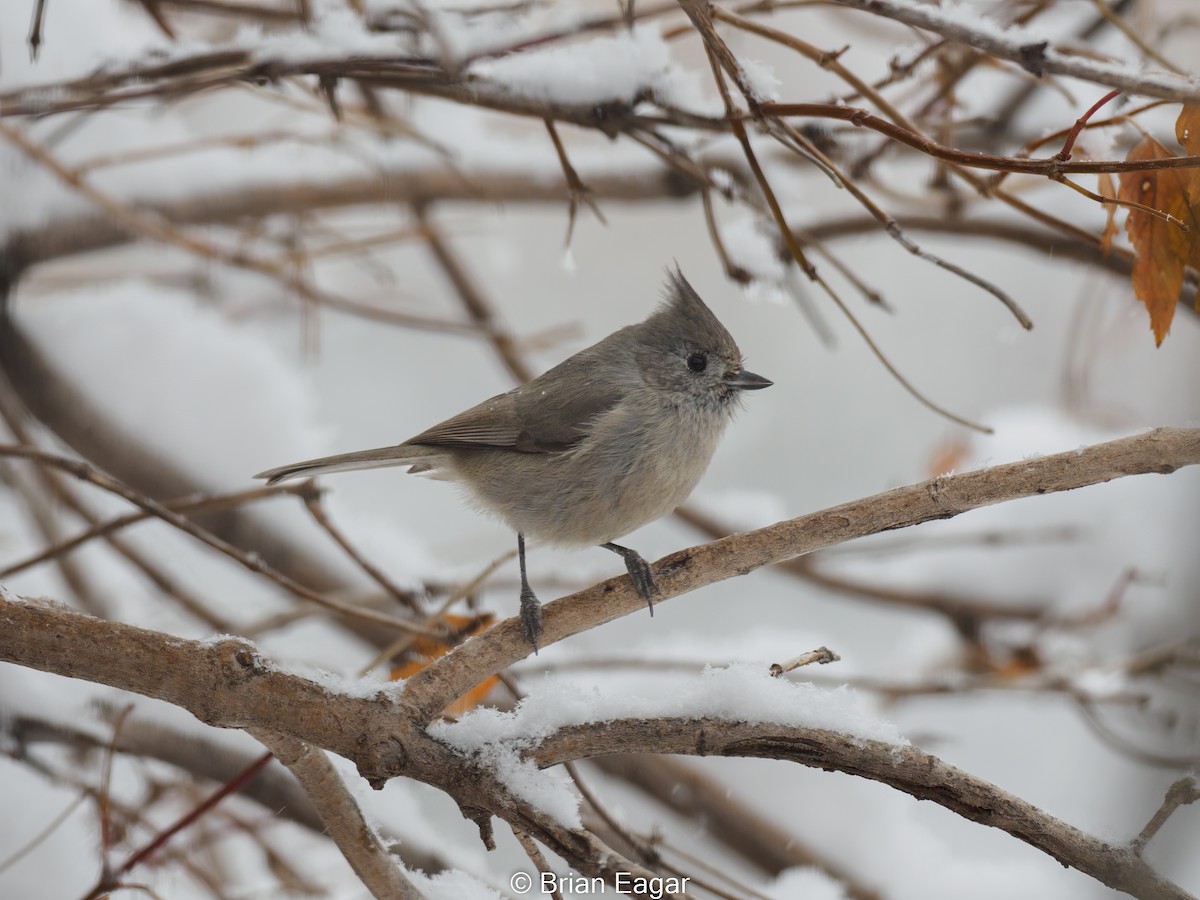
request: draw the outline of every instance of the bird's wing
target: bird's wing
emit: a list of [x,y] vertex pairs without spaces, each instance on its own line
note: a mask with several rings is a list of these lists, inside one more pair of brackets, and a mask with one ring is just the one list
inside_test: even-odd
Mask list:
[[584,377],[573,357],[528,384],[492,398],[445,421],[410,439],[405,443],[427,446],[504,449],[533,453],[561,452],[575,446],[588,432],[591,423],[618,402],[622,394],[620,386],[595,378]]

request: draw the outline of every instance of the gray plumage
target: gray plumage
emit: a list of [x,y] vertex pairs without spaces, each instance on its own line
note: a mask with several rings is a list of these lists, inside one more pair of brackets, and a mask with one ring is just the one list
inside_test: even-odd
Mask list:
[[[522,386],[496,396],[437,425],[399,445],[311,460],[259,473],[270,485],[290,478],[357,469],[402,466],[460,484],[478,507],[501,518],[521,535],[564,546],[603,545],[673,510],[686,499],[704,472],[744,390],[767,387],[771,382],[743,370],[741,353],[731,336],[678,271],[669,274],[665,301],[644,322],[622,328]],[[648,568],[640,561],[643,594],[653,587]],[[622,553],[634,576],[633,552],[612,545],[608,548]]]

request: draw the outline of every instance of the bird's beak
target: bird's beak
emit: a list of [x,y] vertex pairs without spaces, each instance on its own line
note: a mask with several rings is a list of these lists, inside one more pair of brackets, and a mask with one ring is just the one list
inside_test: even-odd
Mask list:
[[742,369],[725,378],[725,382],[728,386],[737,390],[758,390],[771,386],[773,382],[757,374]]

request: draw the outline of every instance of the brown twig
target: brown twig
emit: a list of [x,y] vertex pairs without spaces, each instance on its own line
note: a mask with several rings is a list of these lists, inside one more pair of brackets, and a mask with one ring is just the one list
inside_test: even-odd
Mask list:
[[37,0],[33,11],[30,29],[27,40],[31,60],[36,61],[42,42],[42,35],[44,20],[46,0]]
[[[551,886],[550,893],[554,900],[563,900],[562,895],[557,885],[558,881],[553,876],[553,871],[550,867],[544,855],[531,836],[521,830],[515,829],[514,834],[529,859],[533,864],[540,876],[551,875],[550,882]],[[539,887],[538,893],[544,896],[544,891]]]
[[970,168],[1049,177],[1059,174],[1115,173],[1169,169],[1183,169],[1200,168],[1200,156],[1171,157],[1142,161],[1108,160],[1062,161],[1057,156],[1041,159],[999,156],[946,147],[920,134],[873,115],[864,109],[820,103],[772,103],[761,103],[760,110],[763,115],[785,117],[815,117],[847,121],[856,126],[878,131],[932,158]]
[[[70,553],[92,540],[109,537],[120,530],[155,517],[153,513],[143,510],[99,521],[75,536],[55,543],[32,555],[0,569],[0,580],[5,579],[51,560],[55,560]],[[313,489],[304,483],[261,487],[220,495],[208,495],[167,502],[163,505],[172,511],[192,514],[236,507],[259,500],[286,494],[304,495]]]
[[421,615],[425,612],[413,592],[400,587],[385,573],[360,553],[331,519],[324,507],[320,491],[310,481],[304,483],[307,489],[298,492],[302,498],[306,509],[318,526],[324,530],[353,561],[391,597],[417,615]]
[[0,134],[24,153],[44,166],[61,181],[101,208],[128,230],[146,239],[172,245],[203,259],[256,273],[273,279],[307,301],[362,316],[412,328],[462,334],[476,331],[472,325],[367,305],[352,299],[318,290],[311,283],[292,272],[287,264],[238,252],[230,253],[212,241],[182,229],[156,213],[127,205],[96,188],[76,171],[63,164],[44,147],[31,140],[19,129],[0,123]]
[[839,661],[842,657],[823,646],[799,656],[783,664],[773,663],[769,668],[770,674],[774,677],[779,677],[798,668],[813,664],[823,665]]
[[1093,104],[1074,124],[1068,131],[1063,147],[1054,158],[1065,162],[1071,158],[1071,152],[1078,137],[1094,114],[1105,105],[1120,95],[1120,90],[1114,90],[1107,93]]
[[1166,793],[1162,804],[1136,838],[1130,843],[1130,847],[1137,855],[1141,856],[1146,845],[1161,829],[1173,813],[1181,806],[1190,804],[1200,800],[1200,789],[1194,776],[1189,775],[1181,778],[1172,784]]
[[607,225],[607,221],[593,197],[592,191],[583,183],[570,161],[552,118],[545,118],[543,121],[550,136],[567,184],[569,193],[568,226],[564,243],[569,248],[576,220],[577,204],[582,200],[593,212],[602,224]]
[[[899,371],[869,334],[839,295],[819,273],[806,256],[788,223],[777,198],[754,152],[741,117],[734,105],[725,81],[725,71],[729,70],[735,82],[740,80],[740,69],[708,18],[706,5],[696,0],[679,0],[703,39],[711,70],[725,106],[728,123],[740,145],[782,237],[793,259],[809,279],[818,285],[835,304],[866,344],[876,358],[892,376],[912,397],[932,411],[963,426],[985,433],[990,433],[990,429],[954,413],[931,400],[921,392]],[[739,85],[755,114],[762,113],[765,105],[756,103],[747,87]]]
[[1063,52],[1051,47],[1046,41],[1030,38],[1019,32],[1000,32],[972,26],[964,18],[947,16],[935,8],[916,5],[900,0],[829,0],[832,5],[863,11],[876,16],[895,20],[911,27],[931,31],[952,42],[965,45],[995,58],[1012,62],[1036,76],[1045,74],[1069,76],[1126,92],[1182,102],[1200,102],[1200,87],[1184,78],[1139,72],[1123,63],[1113,64]]
[[456,255],[429,218],[424,204],[417,204],[415,210],[427,244],[435,260],[453,287],[472,321],[488,338],[504,366],[519,385],[532,379],[533,373],[517,351],[515,341],[507,330],[498,325],[493,308]]
[[1145,56],[1169,71],[1178,75],[1187,75],[1184,71],[1172,63],[1155,50],[1109,6],[1107,0],[1092,0],[1093,4],[1104,19],[1128,38]]
[[377,831],[367,820],[339,774],[322,750],[294,737],[261,727],[252,727],[247,730],[271,751],[265,758],[276,757],[297,777],[316,806],[330,836],[363,883],[375,897],[402,900],[423,900],[423,894],[417,890],[383,844]]
[[[235,629],[227,619],[213,610],[143,553],[113,534],[104,538],[111,548],[138,569],[161,591],[198,619],[220,633],[229,633]],[[38,466],[36,477],[55,501],[73,512],[93,529],[99,523],[98,517],[78,499],[56,472]],[[31,445],[30,435],[23,422],[28,413],[7,377],[0,375],[0,413],[18,443]],[[94,614],[100,614],[100,605],[79,567],[66,557],[56,556],[56,562],[70,586],[86,609]],[[57,527],[49,518],[37,521],[49,544],[54,545],[60,540]],[[35,505],[35,516],[49,513],[40,509],[35,498],[31,498]]]
[[146,861],[163,847],[176,835],[198,821],[226,797],[241,790],[261,772],[270,762],[273,756],[270,752],[261,756],[238,775],[213,792],[201,803],[189,810],[169,826],[156,834],[153,839],[129,855],[111,874],[111,881],[98,887],[106,890],[118,883],[121,877]]

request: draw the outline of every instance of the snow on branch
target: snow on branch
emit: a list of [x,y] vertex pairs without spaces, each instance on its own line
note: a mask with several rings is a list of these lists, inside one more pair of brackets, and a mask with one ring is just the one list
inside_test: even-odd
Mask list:
[[906,0],[830,0],[835,5],[863,11],[935,33],[950,41],[963,44],[989,55],[1016,63],[1037,77],[1048,74],[1068,76],[1135,94],[1182,102],[1200,102],[1200,81],[1173,74],[1146,73],[1134,66],[1108,63],[1055,49],[1043,38],[1026,33],[1020,29],[991,26],[974,11],[966,7],[946,9]]
[[[860,537],[955,516],[976,508],[1020,498],[1070,490],[1130,475],[1172,472],[1181,467],[1200,463],[1200,429],[1163,429],[1050,456],[1012,463],[971,472],[943,476],[674,553],[653,564],[658,604],[701,587]],[[509,619],[456,650],[409,680],[404,699],[425,722],[433,719],[447,704],[482,679],[530,655],[517,619]],[[644,601],[622,576],[544,605],[543,646],[644,608]]]
[[[551,702],[512,717],[484,710],[453,726],[425,727],[457,694],[529,652],[512,620],[463,645],[411,679],[399,696],[388,683],[353,685],[301,677],[272,664],[248,641],[227,637],[202,643],[86,616],[54,603],[28,601],[0,589],[0,660],[131,691],[180,705],[208,724],[257,731],[317,783],[330,775],[304,744],[344,755],[375,787],[401,774],[449,792],[490,845],[493,815],[541,842],[583,873],[613,880],[619,871],[652,878],[654,873],[613,852],[573,817],[570,796],[523,765],[518,750],[542,766],[620,751],[740,755],[787,760],[874,778],[972,819],[994,825],[1111,886],[1149,898],[1183,898],[1185,893],[1150,870],[1140,857],[1140,847],[1107,845],[904,743],[884,725],[864,720],[850,704],[818,689],[736,669],[711,675],[694,695],[597,705],[563,718],[573,705]],[[987,504],[1072,489],[1136,474],[1166,473],[1200,462],[1200,429],[1161,429],[1046,457],[935,479],[673,554],[656,565],[662,599],[861,535],[952,517]],[[546,641],[556,640],[641,608],[640,600],[621,577],[552,603],[546,610]],[[318,805],[352,831],[357,812],[339,789]],[[368,879],[389,879],[378,846],[357,859]]]

